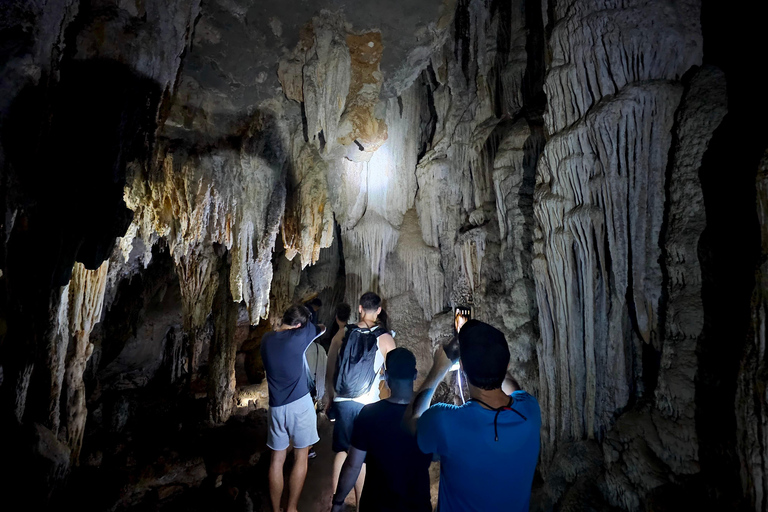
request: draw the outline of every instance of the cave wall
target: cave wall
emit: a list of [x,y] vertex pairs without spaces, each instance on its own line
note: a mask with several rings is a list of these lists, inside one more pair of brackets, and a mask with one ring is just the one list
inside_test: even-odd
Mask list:
[[[766,510],[763,281],[756,249],[743,258],[745,270],[735,289],[742,339],[728,361],[728,391],[719,395],[735,413],[724,425],[738,434],[717,449],[704,397],[721,379],[708,347],[725,329],[713,324],[712,286],[727,278],[706,248],[727,240],[707,177],[725,159],[723,147],[749,117],[737,97],[747,81],[719,52],[739,47],[716,34],[709,4],[693,0],[558,0],[460,0],[400,2],[384,11],[368,0],[342,9],[334,2],[267,5],[245,1],[243,0],[7,2],[2,8],[2,198],[5,214],[2,250],[2,405],[5,421],[30,439],[47,439],[45,485],[52,489],[79,462],[82,445],[88,417],[120,389],[138,390],[158,383],[206,399],[204,421],[221,425],[237,412],[235,358],[244,339],[253,351],[259,337],[289,304],[320,294],[326,325],[342,298],[353,305],[370,288],[382,294],[398,344],[414,350],[422,375],[451,322],[450,308],[463,303],[506,334],[512,355],[510,374],[539,399],[543,412],[542,455],[533,503],[540,509],[593,507],[634,510],[674,503],[676,493],[695,492],[733,505],[743,497],[754,510]],[[751,197],[745,184],[735,197],[763,219],[764,164]],[[754,134],[738,172],[753,174],[767,143]],[[721,485],[714,476],[719,460],[740,471],[739,479]],[[441,400],[456,401],[454,376],[440,391]]]

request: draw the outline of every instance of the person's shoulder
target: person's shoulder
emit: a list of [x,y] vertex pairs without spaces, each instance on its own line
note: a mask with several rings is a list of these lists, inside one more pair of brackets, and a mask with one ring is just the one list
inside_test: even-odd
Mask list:
[[366,424],[375,423],[377,417],[381,415],[381,409],[382,411],[381,403],[385,401],[383,400],[365,405],[360,411],[355,421],[355,424]]
[[540,411],[540,406],[537,400],[534,396],[523,390],[516,390],[511,395],[514,400],[514,404],[532,411]]
[[522,390],[516,390],[511,393],[511,395],[517,403],[518,402],[530,403],[533,402],[538,403],[537,399],[526,391]]
[[428,408],[423,414],[423,416],[427,416],[431,418],[440,418],[440,417],[457,413],[462,407],[450,404],[444,403],[435,403]]
[[275,331],[269,331],[263,335],[260,344],[262,350],[268,342],[277,334]]

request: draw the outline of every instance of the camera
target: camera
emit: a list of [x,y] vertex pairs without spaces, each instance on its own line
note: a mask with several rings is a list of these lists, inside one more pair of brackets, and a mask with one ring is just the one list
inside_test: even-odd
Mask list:
[[454,311],[454,336],[451,342],[444,346],[444,349],[447,357],[454,363],[451,368],[451,371],[459,369],[459,350],[458,333],[463,325],[472,317],[471,307],[463,305],[461,306],[457,306]]

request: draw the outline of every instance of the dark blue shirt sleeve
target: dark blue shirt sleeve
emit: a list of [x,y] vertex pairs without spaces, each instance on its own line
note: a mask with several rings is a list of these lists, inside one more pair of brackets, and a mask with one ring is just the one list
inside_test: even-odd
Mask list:
[[306,351],[310,344],[318,337],[320,333],[320,329],[312,323],[308,322],[305,326],[301,327],[297,336],[296,335],[296,339],[299,340],[302,345],[302,351]]

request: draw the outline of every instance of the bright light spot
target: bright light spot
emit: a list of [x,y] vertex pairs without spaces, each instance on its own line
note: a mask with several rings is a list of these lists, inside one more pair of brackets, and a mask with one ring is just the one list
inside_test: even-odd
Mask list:
[[368,163],[368,186],[369,200],[374,200],[381,196],[385,196],[389,183],[390,178],[394,171],[394,163],[389,149],[389,145],[385,142],[373,155]]

